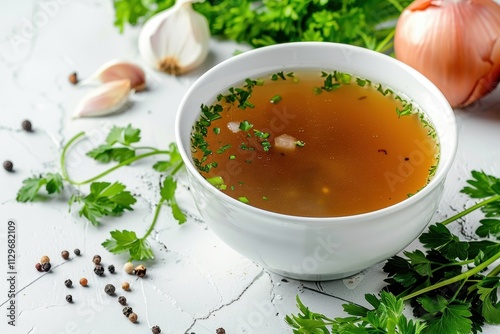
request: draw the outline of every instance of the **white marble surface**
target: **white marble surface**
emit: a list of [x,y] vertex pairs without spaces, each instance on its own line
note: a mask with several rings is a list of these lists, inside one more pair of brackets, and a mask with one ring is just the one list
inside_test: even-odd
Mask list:
[[[364,293],[377,293],[383,285],[382,264],[370,268],[351,279],[319,283],[293,281],[267,272],[228,248],[208,229],[195,208],[184,177],[180,181],[180,205],[189,215],[188,223],[179,227],[165,209],[150,240],[157,258],[147,263],[148,275],[143,280],[127,275],[120,269],[127,257],[109,254],[100,244],[112,229],[131,229],[140,234],[145,232],[152,218],[152,211],[157,200],[159,176],[150,168],[152,161],[144,161],[111,174],[106,180],[122,180],[139,198],[134,210],[119,218],[105,219],[103,225],[96,228],[68,210],[67,201],[72,190],[66,187],[64,199],[28,204],[17,203],[15,197],[23,179],[35,174],[58,170],[58,162],[61,145],[79,131],[88,131],[92,139],[81,143],[72,151],[71,176],[81,180],[103,169],[82,154],[89,148],[99,143],[111,125],[125,126],[130,123],[142,130],[142,144],[166,148],[174,140],[173,123],[177,105],[190,84],[205,70],[230,56],[241,47],[228,42],[211,41],[209,58],[200,70],[179,78],[148,71],[149,91],[135,96],[133,107],[123,114],[97,119],[72,120],[71,115],[76,103],[90,88],[71,86],[67,80],[68,74],[75,70],[84,78],[106,61],[117,58],[140,62],[137,50],[138,29],[127,28],[122,36],[114,26],[111,0],[64,0],[14,1],[0,0],[0,160],[13,160],[15,173],[0,172],[0,267],[3,271],[0,277],[0,333],[101,333],[148,333],[151,326],[159,325],[164,333],[215,333],[215,328],[224,327],[227,333],[292,333],[283,320],[285,315],[296,311],[294,299],[297,293],[313,309],[331,316],[342,316],[342,299],[363,303]],[[434,220],[438,220],[472,202],[458,192],[473,168],[500,176],[500,94],[499,90],[466,111],[456,110],[460,131],[460,146],[454,166],[448,179],[445,194]],[[10,218],[17,222],[17,310],[16,327],[7,326],[6,224]],[[131,291],[123,293],[140,318],[137,324],[130,323],[122,314],[116,298],[105,295],[102,288],[109,282],[118,287],[124,279],[131,283]],[[119,269],[116,274],[98,278],[93,272],[92,257],[100,253],[104,264],[113,264]],[[44,253],[52,258],[53,270],[45,275],[36,271],[34,265]],[[59,255],[62,249],[80,248],[83,255],[65,262]],[[25,119],[31,120],[35,131],[31,134],[21,130],[20,123]],[[475,222],[467,220],[456,229],[467,234]],[[83,275],[89,279],[89,288],[82,288],[76,283]],[[70,277],[76,285],[68,290],[62,282]],[[68,304],[64,299],[67,293],[73,294],[74,304]],[[486,327],[484,333],[498,333],[499,327]],[[338,297],[332,298],[310,290],[323,291]]]

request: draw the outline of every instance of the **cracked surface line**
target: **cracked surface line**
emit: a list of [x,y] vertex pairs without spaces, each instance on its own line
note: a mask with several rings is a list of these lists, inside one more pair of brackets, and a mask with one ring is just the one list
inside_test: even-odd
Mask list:
[[47,310],[48,309],[61,307],[65,307],[67,305],[65,304],[56,304],[54,305],[47,305],[34,307],[30,309],[24,309],[19,312],[18,316],[21,317],[21,316],[24,312],[28,312],[35,311],[39,309]]
[[354,304],[356,305],[360,305],[359,304],[341,297],[322,291],[316,289],[310,288],[306,286],[303,286],[302,289],[317,293],[323,295],[328,296],[341,301]]
[[149,317],[149,309],[146,294],[145,292],[143,280],[140,280],[141,290],[144,302],[144,303],[146,310],[146,321],[149,329],[150,327],[151,329],[151,323]]
[[[27,288],[40,279],[44,277],[46,276],[44,275],[50,274],[47,272],[39,276],[32,281],[17,290],[15,295],[17,296],[17,295],[25,289]],[[61,262],[61,263],[56,265],[51,268],[51,270],[59,267],[68,263],[70,262]],[[0,307],[6,304],[11,299],[6,299],[2,304],[1,302]]]
[[265,272],[264,269],[261,269],[258,274],[254,278],[241,292],[237,297],[231,300],[226,303],[220,305],[212,310],[208,312],[208,314],[202,317],[197,317],[193,319],[193,322],[190,327],[187,328],[184,332],[186,333],[192,329],[197,323],[200,320],[204,320],[208,319],[211,315],[225,307],[229,306],[235,302],[241,299],[241,298],[250,287],[258,280],[262,277],[263,277]]

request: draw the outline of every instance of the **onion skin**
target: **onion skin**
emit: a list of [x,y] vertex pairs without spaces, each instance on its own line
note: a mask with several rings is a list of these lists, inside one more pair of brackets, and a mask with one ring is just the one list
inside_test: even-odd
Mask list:
[[464,107],[483,97],[497,86],[500,75],[500,6],[492,0],[416,0],[403,11],[397,22],[394,41],[395,57],[416,69],[430,79],[443,93],[452,107]]

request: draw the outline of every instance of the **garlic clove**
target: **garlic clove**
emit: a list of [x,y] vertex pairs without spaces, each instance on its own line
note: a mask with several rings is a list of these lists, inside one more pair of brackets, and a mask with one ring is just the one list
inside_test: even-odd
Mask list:
[[130,80],[131,85],[131,89],[137,92],[142,91],[146,88],[146,78],[145,73],[141,67],[132,63],[120,61],[116,61],[105,64],[98,73],[98,77],[102,83],[104,83],[117,80],[126,79]]
[[74,118],[89,117],[104,116],[122,110],[128,101],[129,96],[131,92],[131,85],[128,79],[111,81],[104,84],[88,94],[82,99],[75,109]]
[[113,60],[104,64],[92,75],[87,79],[80,83],[83,84],[91,83],[97,81],[104,83],[112,81],[127,79],[130,80],[131,88],[138,92],[146,89],[146,76],[144,70],[139,66],[129,62],[118,60]]
[[208,55],[208,46],[210,37],[210,33],[207,19],[202,15],[193,10],[191,3],[194,0],[178,0],[174,6],[153,16],[144,25],[139,36],[139,50],[144,60],[151,66],[167,73],[177,75],[185,73],[201,65]]

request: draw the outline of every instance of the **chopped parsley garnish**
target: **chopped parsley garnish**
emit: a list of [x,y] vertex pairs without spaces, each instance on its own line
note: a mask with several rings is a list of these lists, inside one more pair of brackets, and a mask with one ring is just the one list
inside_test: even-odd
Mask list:
[[249,100],[252,94],[253,86],[258,83],[247,78],[246,85],[242,88],[238,88],[232,87],[228,89],[229,93],[225,95],[221,94],[218,95],[217,100],[219,101],[223,100],[227,103],[232,103],[238,102],[237,107],[241,109],[246,109],[247,107],[254,108],[254,106]]
[[220,135],[220,128],[219,127],[215,127],[213,130],[214,133],[218,135],[219,133]]
[[280,77],[282,80],[286,80],[286,78],[282,70],[281,72],[280,72],[273,74],[272,73],[271,80],[273,81],[277,81]]
[[408,116],[412,114],[413,112],[413,107],[411,103],[410,103],[403,105],[403,109],[396,108],[396,112],[398,116],[398,118],[404,116]]
[[318,87],[313,87],[313,91],[314,95],[320,95],[322,93],[322,89]]
[[336,71],[335,70],[334,74],[336,78],[340,83],[345,84],[349,84],[351,83],[352,75],[348,74],[349,73],[344,73]]
[[234,155],[230,155],[229,158],[229,160],[235,160],[236,158],[236,156]]
[[240,122],[239,129],[246,132],[252,128],[254,126],[246,120],[243,120],[245,121]]
[[215,186],[218,186],[224,184],[224,182],[223,178],[219,176],[214,176],[216,177],[208,178],[207,177],[207,181],[211,184]]
[[254,133],[256,137],[263,139],[267,139],[270,135],[269,133],[264,132],[254,129]]
[[243,203],[248,204],[250,202],[247,197],[241,196],[243,197],[239,197],[238,200]]
[[340,83],[334,82],[335,76],[335,71],[334,73],[330,73],[322,72],[322,74],[321,76],[325,78],[324,81],[324,85],[320,88],[322,89],[329,92],[334,90],[340,87],[341,85]]
[[305,142],[303,141],[298,140],[298,141],[295,142],[296,146],[300,147],[304,147],[305,146]]
[[261,142],[261,143],[263,147],[263,150],[267,152],[271,148],[271,144],[267,139]]
[[377,89],[377,91],[381,92],[384,96],[391,95],[389,94],[394,94],[394,92],[390,89],[386,88],[385,90],[382,85],[383,84],[378,84]]
[[231,148],[231,145],[230,144],[226,144],[216,151],[218,154],[222,154],[223,153],[230,148]]
[[250,147],[245,144],[246,143],[241,143],[240,147],[239,148],[243,150],[247,150],[251,151],[256,150],[252,147]]
[[359,86],[364,87],[367,83],[367,81],[363,79],[359,78],[356,78],[356,82],[358,85]]
[[272,104],[276,104],[280,102],[282,99],[283,98],[279,95],[277,95],[273,96],[270,100],[270,101]]

